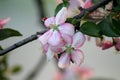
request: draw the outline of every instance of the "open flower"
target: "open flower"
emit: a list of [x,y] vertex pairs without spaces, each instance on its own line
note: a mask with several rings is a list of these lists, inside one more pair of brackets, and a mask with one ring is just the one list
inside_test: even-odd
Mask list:
[[85,41],[85,37],[81,32],[77,32],[73,37],[72,39],[72,43],[70,43],[67,45],[66,46],[64,52],[63,54],[62,52],[62,56],[61,54],[60,58],[58,62],[58,66],[61,68],[65,68],[69,66],[70,62],[71,59],[75,64],[80,65],[83,61],[83,57],[84,59],[83,53],[79,48],[83,45]]
[[[51,53],[51,55],[46,55],[49,56],[53,57],[54,53],[52,53],[57,51],[55,50],[58,50],[66,44],[64,43],[71,42],[72,38],[72,37],[74,34],[74,27],[73,25],[69,23],[65,23],[67,16],[67,8],[65,7],[63,7],[58,13],[56,16],[57,17],[51,17],[46,19],[45,22],[44,21],[46,27],[50,29],[49,30],[38,38],[39,41],[41,42],[42,46],[48,45],[50,46],[46,49],[46,53],[50,53],[49,54]],[[53,49],[54,48],[56,49]]]
[[0,22],[0,29],[2,29],[4,25],[8,23],[10,19],[11,18],[7,18],[5,19],[1,19]]

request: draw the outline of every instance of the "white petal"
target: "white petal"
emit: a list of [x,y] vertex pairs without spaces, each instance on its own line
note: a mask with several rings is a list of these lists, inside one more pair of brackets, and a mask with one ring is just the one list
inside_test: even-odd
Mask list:
[[53,32],[51,28],[50,30],[46,32],[37,39],[41,42],[42,46],[43,45],[47,44],[48,40],[51,36]]
[[48,49],[48,50],[46,54],[47,56],[47,60],[51,60],[53,58],[54,54],[54,53],[50,48],[49,46]]
[[68,53],[63,53],[60,57],[58,64],[59,67],[61,68],[65,68],[69,66],[70,64],[70,57]]
[[48,42],[51,46],[59,46],[61,42],[61,37],[59,32],[55,30],[49,39]]
[[83,52],[80,50],[74,50],[71,54],[71,59],[73,60],[75,64],[79,65],[83,62],[84,58]]
[[66,23],[65,23],[61,25],[60,24],[59,29],[60,33],[63,34],[61,33],[67,34],[71,36],[73,36],[75,32],[75,28],[72,24]]
[[47,19],[46,19],[44,23],[46,27],[50,27],[51,23],[53,26],[55,23],[55,17],[51,17]]
[[67,17],[67,9],[68,8],[64,7],[57,13],[55,20],[56,20],[56,25],[59,25],[65,22]]
[[84,43],[86,39],[84,35],[80,32],[78,32],[73,36],[73,40],[72,47],[76,48],[80,48]]

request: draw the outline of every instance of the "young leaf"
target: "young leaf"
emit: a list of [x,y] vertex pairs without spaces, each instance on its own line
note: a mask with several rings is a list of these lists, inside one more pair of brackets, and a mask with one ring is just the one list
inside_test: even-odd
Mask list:
[[5,29],[0,29],[0,40],[2,40],[6,39],[10,37],[17,36],[22,36],[22,34],[16,30],[15,30],[8,28],[3,28]]
[[101,37],[102,36],[99,28],[95,23],[91,22],[85,22],[80,28],[80,30],[81,32],[90,36],[97,37]]

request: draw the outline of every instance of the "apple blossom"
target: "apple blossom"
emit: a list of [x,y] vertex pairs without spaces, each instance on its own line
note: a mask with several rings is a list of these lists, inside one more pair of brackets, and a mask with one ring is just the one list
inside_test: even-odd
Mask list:
[[65,68],[69,66],[70,64],[70,60],[72,60],[75,64],[80,65],[83,61],[83,57],[84,59],[83,53],[79,48],[83,45],[85,41],[85,37],[81,32],[77,32],[73,37],[72,39],[72,43],[67,42],[70,44],[67,44],[64,51],[61,55],[58,62],[58,66],[61,68]]
[[62,47],[66,44],[64,43],[71,42],[72,38],[72,37],[74,34],[74,27],[73,25],[69,23],[65,23],[67,16],[67,8],[65,7],[63,7],[57,14],[55,17],[51,17],[46,19],[44,23],[47,28],[49,28],[49,30],[39,37],[38,40],[41,42],[42,46],[49,45],[46,50],[44,49],[47,55],[47,57],[48,57],[52,58],[54,55],[54,53],[52,53],[57,51],[55,50],[61,50],[61,46]]

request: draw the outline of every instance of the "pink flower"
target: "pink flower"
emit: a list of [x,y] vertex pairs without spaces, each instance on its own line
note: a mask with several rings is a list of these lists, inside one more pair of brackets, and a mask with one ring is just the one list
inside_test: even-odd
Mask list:
[[63,52],[61,56],[60,57],[60,58],[58,62],[58,66],[61,68],[65,68],[69,66],[70,64],[70,60],[72,60],[75,64],[80,65],[83,61],[84,56],[83,58],[83,53],[79,48],[84,44],[85,40],[85,36],[80,32],[78,32],[73,36],[72,41],[72,43],[67,42],[69,43],[66,45],[64,53]]
[[115,44],[116,45],[114,45],[116,50],[119,51],[120,51],[120,39],[118,38],[114,38]]
[[102,48],[102,50],[104,50],[112,47],[113,45],[112,41],[108,40],[104,41],[103,41],[101,46]]
[[73,25],[69,23],[65,23],[67,16],[67,8],[65,7],[63,7],[58,13],[56,16],[57,17],[51,17],[46,19],[45,22],[44,21],[46,27],[51,29],[49,29],[49,30],[38,38],[39,41],[41,42],[42,46],[49,45],[49,47],[47,47],[45,53],[46,51],[47,57],[51,56],[52,58],[54,55],[53,51],[54,52],[55,52],[61,49],[61,47],[62,47],[66,44],[64,43],[71,42],[72,38],[72,37],[74,34],[74,27]]
[[10,18],[8,18],[0,20],[0,29],[3,29],[3,26],[9,22]]

